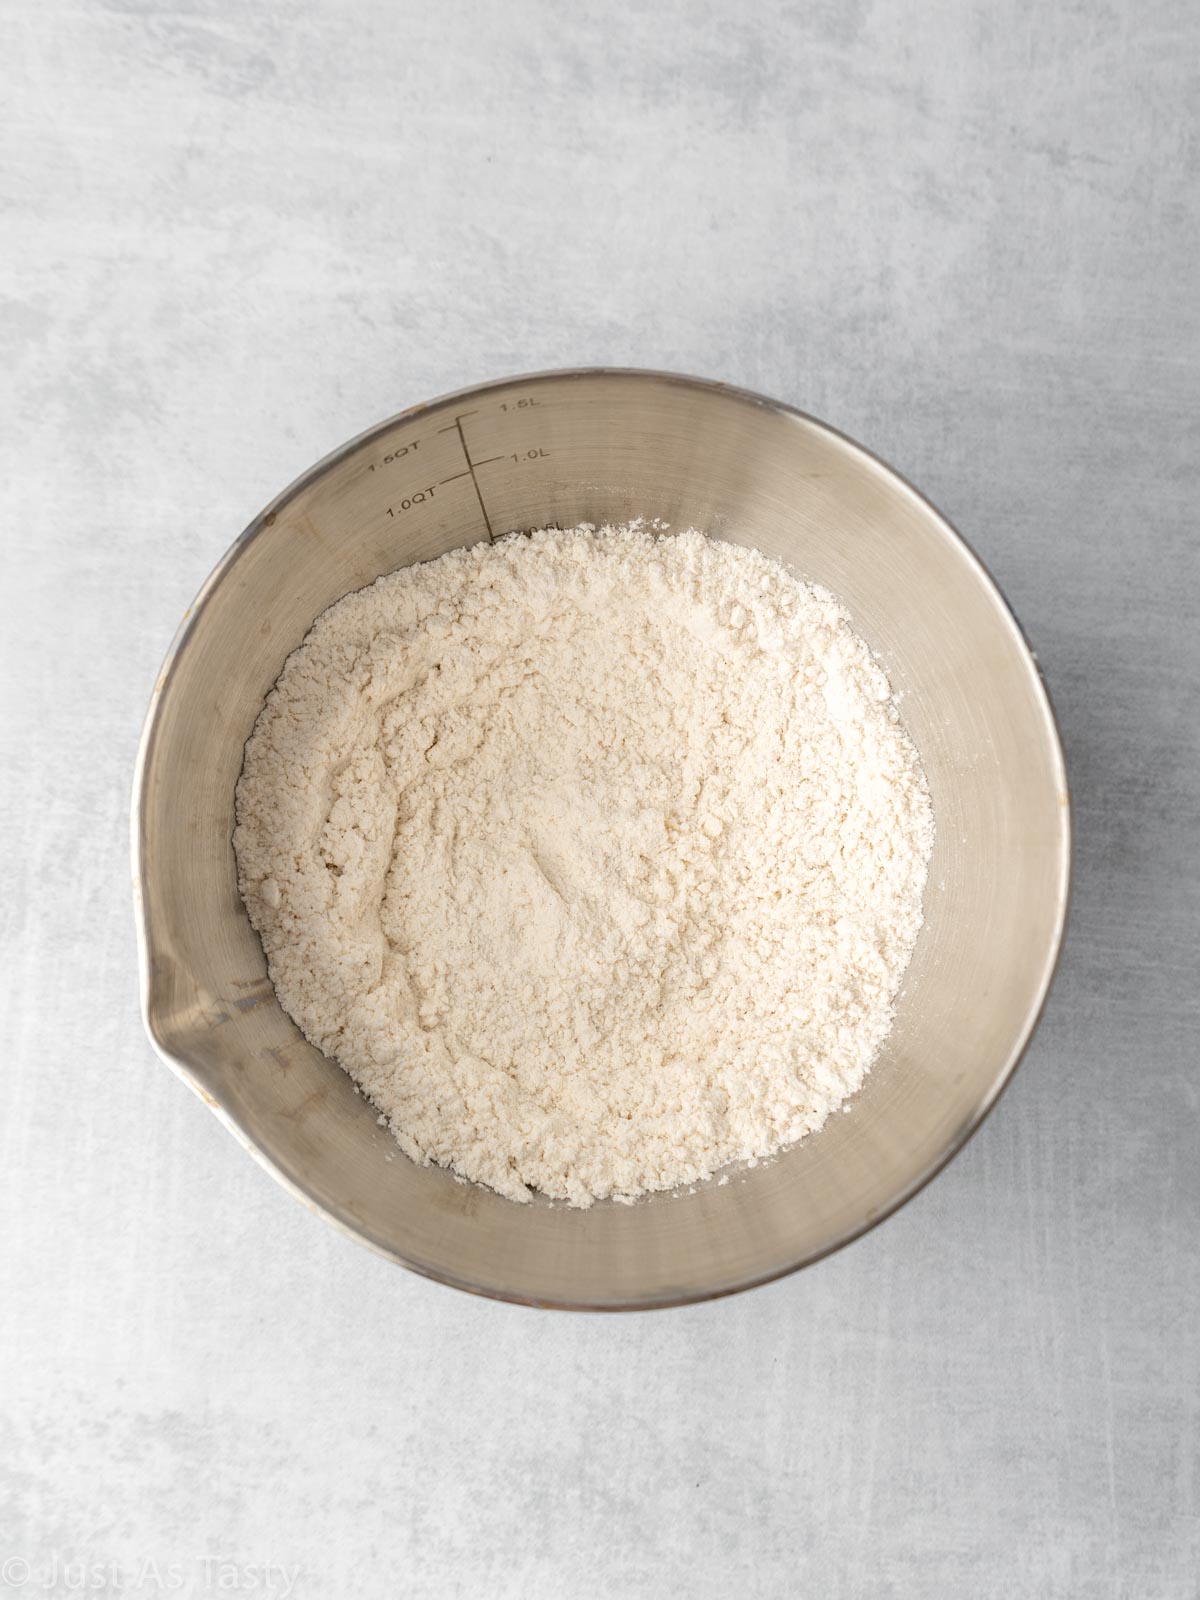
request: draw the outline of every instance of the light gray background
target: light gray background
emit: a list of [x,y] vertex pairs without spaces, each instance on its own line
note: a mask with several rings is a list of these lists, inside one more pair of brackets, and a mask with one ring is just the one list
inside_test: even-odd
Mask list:
[[[808,5],[328,4],[11,0],[3,8],[3,469],[5,709],[4,1048],[1,1074],[3,1551],[10,1588],[67,1594],[53,1559],[116,1563],[127,1592],[153,1594],[178,1562],[185,1592],[218,1592],[203,1558],[299,1565],[303,1597],[882,1596],[1195,1597],[1200,1590],[1200,1176],[1197,1067],[1198,609],[1198,13],[1193,0],[1120,0],[1119,4],[817,0]],[[577,362],[651,365],[728,378],[812,410],[881,451],[944,507],[992,566],[1038,647],[1064,727],[1079,835],[1073,930],[1050,1009],[1025,1066],[988,1126],[935,1185],[881,1230],[806,1274],[724,1304],[620,1319],[540,1314],[472,1300],[386,1265],[309,1215],[259,1171],[151,1053],[138,1018],[125,811],[147,691],[178,619],[213,562],[258,507],[324,451],[392,411],[477,379]]]

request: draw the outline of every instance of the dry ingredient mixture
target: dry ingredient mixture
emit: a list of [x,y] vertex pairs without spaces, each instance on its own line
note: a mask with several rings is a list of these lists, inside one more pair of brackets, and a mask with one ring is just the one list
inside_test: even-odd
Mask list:
[[247,745],[234,835],[242,893],[282,1004],[308,1037],[353,1076],[412,1159],[438,1162],[517,1201],[536,1190],[581,1205],[694,1183],[732,1161],[761,1158],[815,1130],[861,1083],[891,1023],[893,1002],[918,932],[933,825],[927,785],[881,669],[835,599],[752,550],[690,532],[665,536],[639,525],[519,534],[395,572],[329,608],[287,662]]

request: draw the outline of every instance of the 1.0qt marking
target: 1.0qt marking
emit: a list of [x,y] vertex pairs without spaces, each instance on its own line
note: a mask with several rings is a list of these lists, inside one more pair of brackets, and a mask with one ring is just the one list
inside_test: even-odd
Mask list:
[[398,514],[409,510],[434,498],[437,485],[430,485],[399,502],[398,507],[387,507],[386,515],[393,518]]

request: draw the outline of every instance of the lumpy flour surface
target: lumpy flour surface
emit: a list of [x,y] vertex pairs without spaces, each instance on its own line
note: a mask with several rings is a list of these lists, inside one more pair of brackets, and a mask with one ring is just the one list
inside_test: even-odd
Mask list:
[[328,609],[287,662],[247,745],[234,835],[240,886],[282,1004],[309,1038],[353,1076],[413,1159],[439,1162],[518,1201],[535,1189],[580,1205],[696,1182],[732,1160],[760,1158],[817,1129],[861,1082],[890,1026],[894,1000],[917,934],[933,825],[927,787],[882,671],[836,601],[755,552],[693,533],[661,536],[637,526],[518,535],[395,572]]

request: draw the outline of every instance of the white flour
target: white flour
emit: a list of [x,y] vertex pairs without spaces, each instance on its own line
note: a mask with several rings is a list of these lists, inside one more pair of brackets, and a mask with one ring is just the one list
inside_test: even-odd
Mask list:
[[239,884],[282,1003],[312,1042],[339,1061],[383,1114],[404,1150],[523,1201],[533,1188],[579,1205],[692,1183],[735,1159],[760,1158],[814,1130],[859,1086],[892,1021],[892,1004],[918,932],[933,822],[926,784],[881,670],[835,600],[755,552],[693,533],[659,537],[636,526],[520,535],[396,572],[328,609],[289,659],[254,728],[237,794]]

